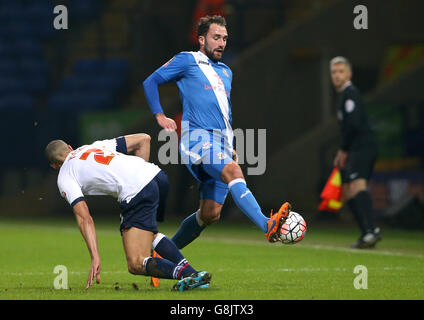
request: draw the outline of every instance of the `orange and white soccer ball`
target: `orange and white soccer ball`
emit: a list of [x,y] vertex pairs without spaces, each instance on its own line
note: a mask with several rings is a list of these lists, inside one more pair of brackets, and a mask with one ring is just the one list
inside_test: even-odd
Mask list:
[[283,244],[293,244],[298,242],[302,240],[305,235],[307,230],[307,226],[305,221],[303,217],[298,213],[291,211],[285,221],[282,225],[280,230],[281,234],[280,239]]

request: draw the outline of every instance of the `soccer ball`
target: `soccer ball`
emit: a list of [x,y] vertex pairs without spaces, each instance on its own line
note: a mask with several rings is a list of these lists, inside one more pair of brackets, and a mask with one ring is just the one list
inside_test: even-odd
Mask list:
[[301,241],[306,233],[307,229],[306,223],[302,216],[298,213],[291,211],[285,221],[282,225],[280,231],[281,234],[280,239],[283,244],[293,244]]

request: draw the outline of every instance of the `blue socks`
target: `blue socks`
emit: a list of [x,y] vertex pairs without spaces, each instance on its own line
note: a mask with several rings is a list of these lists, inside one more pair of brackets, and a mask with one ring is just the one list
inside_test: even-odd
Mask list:
[[267,221],[270,219],[263,215],[261,209],[251,191],[247,188],[246,181],[242,178],[231,181],[228,185],[229,189],[236,204],[255,224],[265,233],[267,232]]
[[182,223],[176,234],[173,236],[172,240],[179,249],[183,248],[190,243],[199,236],[206,226],[202,224],[198,220],[197,215],[199,210],[187,217]]
[[[267,222],[269,218],[263,215],[261,209],[251,191],[247,188],[246,181],[242,178],[231,181],[228,185],[229,189],[236,204],[265,234],[267,231]],[[196,212],[187,217],[182,223],[176,234],[173,236],[172,240],[180,250],[183,248],[199,236],[206,226],[201,223],[197,216],[198,212],[197,210]]]
[[181,279],[197,272],[191,266],[181,253],[173,242],[169,238],[164,235],[159,233],[152,244],[153,249],[163,258],[155,258],[149,257],[143,260],[143,264],[147,275],[159,278],[172,279]]

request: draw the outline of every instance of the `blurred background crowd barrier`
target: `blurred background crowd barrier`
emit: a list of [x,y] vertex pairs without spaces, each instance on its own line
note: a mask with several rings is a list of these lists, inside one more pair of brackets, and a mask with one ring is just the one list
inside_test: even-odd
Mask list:
[[[0,127],[2,141],[0,183],[0,215],[16,216],[25,215],[70,215],[69,209],[56,188],[56,173],[48,167],[43,154],[45,145],[52,139],[62,139],[75,146],[130,133],[145,132],[152,136],[152,162],[157,161],[157,150],[163,142],[156,141],[159,129],[146,103],[141,82],[152,72],[180,51],[197,50],[194,28],[198,18],[206,14],[220,14],[227,17],[229,40],[224,59],[234,72],[232,98],[233,128],[267,129],[267,169],[264,175],[247,177],[249,186],[266,213],[288,199],[307,218],[318,217],[319,194],[332,169],[332,161],[338,146],[339,133],[335,108],[335,94],[329,78],[329,60],[336,55],[346,56],[353,63],[353,82],[361,91],[379,142],[379,156],[370,186],[376,215],[395,225],[406,227],[424,227],[424,88],[424,27],[421,16],[424,11],[424,2],[417,0],[363,1],[368,10],[368,30],[356,30],[353,25],[355,0],[191,0],[181,1],[125,0],[0,0]],[[162,166],[169,176],[172,185],[168,205],[168,216],[182,217],[195,210],[198,203],[197,184],[182,164]],[[168,116],[176,117],[181,109],[177,88],[172,83],[160,87],[162,105]],[[115,214],[118,220],[117,208],[112,199],[89,199],[94,215]],[[68,30],[56,30],[53,26],[55,5],[65,5],[68,10]],[[245,219],[229,199],[224,208],[224,216]]]

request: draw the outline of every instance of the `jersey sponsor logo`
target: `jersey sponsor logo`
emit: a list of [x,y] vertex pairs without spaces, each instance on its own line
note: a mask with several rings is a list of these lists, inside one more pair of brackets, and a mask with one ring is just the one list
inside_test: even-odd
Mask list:
[[347,101],[346,99],[345,105],[345,109],[347,113],[351,113],[354,110],[355,106],[355,102],[353,100],[349,99]]
[[206,61],[200,60],[199,59],[198,64],[201,64],[210,65],[210,63]]
[[218,76],[220,75],[215,74],[214,76],[216,80],[217,84],[218,85],[212,85],[205,83],[204,85],[204,89],[207,90],[211,90],[219,92],[225,92],[225,94],[228,98],[230,96],[230,92],[225,89],[225,85],[221,77]]

